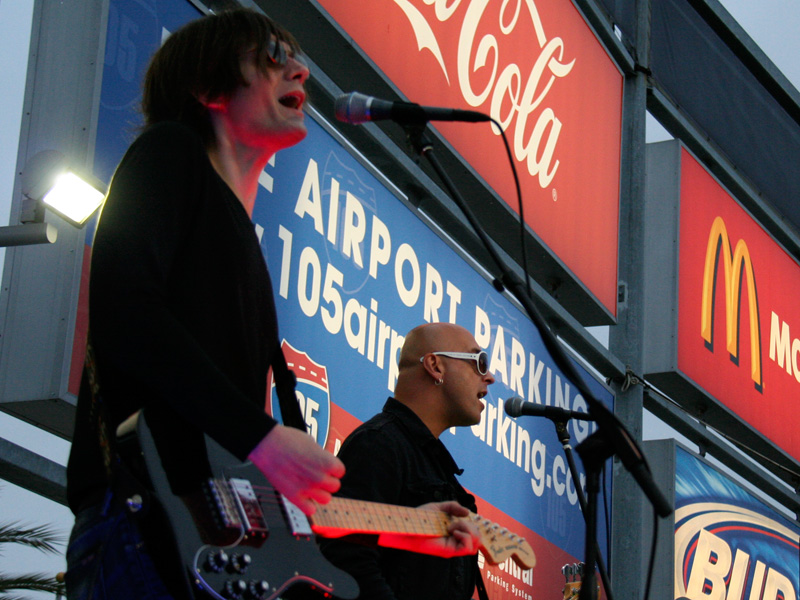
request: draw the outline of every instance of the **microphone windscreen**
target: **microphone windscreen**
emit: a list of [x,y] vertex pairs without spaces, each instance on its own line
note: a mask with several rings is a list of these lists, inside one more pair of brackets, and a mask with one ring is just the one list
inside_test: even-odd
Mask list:
[[523,402],[522,398],[518,397],[513,397],[506,400],[504,406],[506,414],[512,417],[517,417],[521,416],[522,412],[521,410]]
[[369,120],[368,109],[370,96],[356,92],[350,92],[352,93],[339,96],[335,101],[334,108],[336,118],[341,121],[352,124],[358,124]]

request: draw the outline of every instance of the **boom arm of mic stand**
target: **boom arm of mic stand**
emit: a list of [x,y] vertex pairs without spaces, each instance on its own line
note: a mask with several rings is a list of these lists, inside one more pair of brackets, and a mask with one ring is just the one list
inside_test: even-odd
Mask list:
[[501,273],[500,281],[519,301],[540,333],[547,349],[563,373],[575,386],[589,405],[589,412],[595,419],[602,433],[627,470],[631,473],[653,506],[657,514],[662,517],[669,516],[673,510],[671,504],[656,485],[648,468],[643,454],[622,423],[601,403],[594,396],[562,346],[550,329],[532,299],[525,291],[522,280],[513,274],[503,262],[493,245],[433,152],[433,145],[424,136],[425,124],[406,126],[409,142],[417,153],[424,156],[444,184],[452,199],[458,205]]

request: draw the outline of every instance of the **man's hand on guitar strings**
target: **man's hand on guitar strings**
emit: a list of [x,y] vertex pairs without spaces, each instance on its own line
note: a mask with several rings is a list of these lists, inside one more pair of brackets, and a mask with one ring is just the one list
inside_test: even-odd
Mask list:
[[481,541],[479,530],[476,524],[467,518],[470,514],[469,510],[454,501],[429,503],[421,506],[417,510],[438,510],[457,518],[452,519],[448,527],[448,537],[426,537],[395,535],[387,535],[383,534],[379,536],[379,544],[383,546],[446,558],[476,554],[480,547]]
[[345,471],[344,465],[337,457],[323,449],[306,433],[297,429],[276,425],[264,439],[253,449],[248,458],[265,476],[275,488],[307,515],[313,515],[318,504],[327,504],[333,495],[340,487],[340,480]]

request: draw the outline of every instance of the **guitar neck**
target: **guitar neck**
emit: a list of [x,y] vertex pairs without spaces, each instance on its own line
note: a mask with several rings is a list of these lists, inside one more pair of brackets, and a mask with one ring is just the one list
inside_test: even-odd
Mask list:
[[466,517],[452,517],[441,511],[399,506],[367,501],[335,497],[326,505],[317,507],[315,514],[309,518],[312,531],[320,536],[334,538],[352,534],[377,534],[381,536],[420,537],[447,537],[450,524],[455,520],[469,520],[477,526],[480,543],[480,548],[488,563],[497,564],[510,557],[522,568],[531,569],[536,563],[534,552],[527,541],[494,523],[471,512]]
[[329,503],[318,507],[316,513],[310,518],[314,532],[325,537],[339,537],[351,534],[395,534],[428,537],[443,537],[448,535],[448,526],[453,518],[440,511],[419,509],[337,497]]

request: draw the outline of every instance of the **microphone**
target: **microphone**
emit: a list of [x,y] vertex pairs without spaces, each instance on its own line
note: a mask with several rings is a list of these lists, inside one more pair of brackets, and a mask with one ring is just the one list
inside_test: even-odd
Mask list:
[[481,122],[492,120],[489,116],[479,112],[466,110],[423,106],[409,102],[383,100],[357,92],[339,96],[335,101],[335,115],[338,120],[352,124],[359,124],[367,121],[392,120],[402,125],[423,124],[431,120],[446,121]]
[[549,406],[545,406],[530,402],[525,402],[521,397],[514,397],[506,400],[504,405],[506,414],[512,417],[527,416],[542,416],[552,420],[563,421],[571,419],[590,421],[595,420],[592,416],[586,413]]

